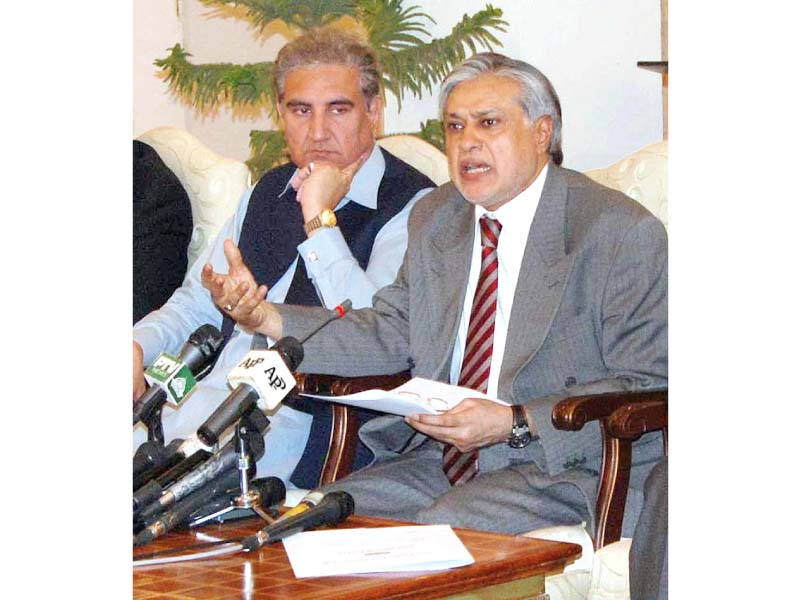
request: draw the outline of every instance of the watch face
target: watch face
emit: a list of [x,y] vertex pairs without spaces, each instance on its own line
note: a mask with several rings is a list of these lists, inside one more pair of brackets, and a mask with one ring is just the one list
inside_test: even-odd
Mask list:
[[332,227],[336,226],[337,222],[336,217],[334,212],[326,208],[320,215],[320,219],[323,225],[327,227]]
[[509,437],[508,442],[509,446],[517,449],[526,447],[531,441],[532,437],[529,431],[525,431],[523,434],[519,435],[514,433]]

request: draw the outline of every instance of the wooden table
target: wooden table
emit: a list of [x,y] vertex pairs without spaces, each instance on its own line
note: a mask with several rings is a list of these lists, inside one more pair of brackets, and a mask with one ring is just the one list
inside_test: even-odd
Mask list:
[[[395,599],[506,600],[534,599],[544,592],[544,575],[561,572],[565,566],[579,557],[581,550],[579,545],[460,529],[456,533],[477,561],[472,565],[443,571],[342,576],[300,579],[295,578],[282,543],[267,545],[254,552],[163,565],[138,567],[133,570],[133,600],[226,600],[235,598],[269,600],[391,600]],[[197,531],[171,533],[135,551],[134,556],[169,548],[175,548],[208,540],[208,536],[225,539],[256,533],[264,524],[260,520],[249,519],[236,522],[206,526]],[[383,527],[409,524],[373,518],[354,516],[338,527]]]

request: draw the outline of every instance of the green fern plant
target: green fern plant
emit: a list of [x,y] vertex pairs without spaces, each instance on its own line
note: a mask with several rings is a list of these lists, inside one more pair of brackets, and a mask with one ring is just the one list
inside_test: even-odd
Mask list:
[[[376,51],[384,71],[383,82],[384,93],[392,93],[400,108],[406,94],[421,98],[424,93],[432,93],[451,68],[480,48],[491,50],[500,44],[493,32],[505,32],[508,23],[502,19],[502,11],[489,5],[472,15],[465,14],[446,37],[431,40],[425,26],[435,21],[417,6],[403,7],[404,0],[199,0],[202,4],[216,9],[211,16],[231,15],[232,8],[243,14],[260,35],[273,23],[282,22],[294,31],[304,32],[314,27],[332,24],[345,17],[355,21]],[[188,53],[177,43],[165,57],[156,60],[171,92],[188,102],[201,112],[211,112],[224,105],[236,109],[267,107],[272,117],[276,115],[276,100],[271,85],[273,62],[263,62],[239,65],[230,63],[210,64],[191,64]],[[250,135],[251,156],[247,163],[255,179],[288,157],[282,134],[277,131],[252,131]],[[416,132],[411,132],[443,149],[444,137],[441,122],[429,120]]]

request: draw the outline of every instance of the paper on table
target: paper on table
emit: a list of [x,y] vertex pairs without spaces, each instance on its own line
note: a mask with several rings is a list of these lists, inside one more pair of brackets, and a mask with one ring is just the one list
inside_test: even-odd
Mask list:
[[342,529],[302,532],[284,539],[283,543],[294,572],[297,578],[366,573],[439,570],[471,564],[476,561],[449,525],[426,525],[418,526]]
[[424,378],[416,377],[400,386],[389,391],[374,389],[343,396],[329,396],[306,394],[300,394],[307,397],[340,403],[403,416],[418,414],[436,414],[451,409],[466,398],[484,398],[505,406],[510,404],[474,390]]

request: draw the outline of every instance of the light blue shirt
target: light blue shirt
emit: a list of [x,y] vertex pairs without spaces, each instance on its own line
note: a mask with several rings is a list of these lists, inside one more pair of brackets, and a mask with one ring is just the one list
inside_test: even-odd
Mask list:
[[[355,308],[370,306],[373,294],[382,287],[394,281],[407,247],[407,220],[413,205],[432,188],[426,188],[417,193],[401,212],[391,219],[377,234],[366,270],[362,270],[351,253],[339,228],[324,228],[298,246],[298,256],[304,260],[306,269],[326,307],[332,308],[349,297]],[[253,187],[244,193],[235,213],[224,225],[213,243],[190,268],[182,285],[161,308],[147,315],[134,326],[132,338],[142,346],[145,366],[149,364],[163,351],[176,355],[194,330],[206,323],[222,327],[222,315],[201,283],[201,272],[205,263],[211,263],[216,272],[226,273],[228,269],[223,247],[224,240],[231,238],[237,245]],[[190,437],[231,392],[227,382],[227,375],[250,349],[253,336],[242,330],[237,325],[211,373],[199,383],[177,410],[165,405],[162,416],[166,441]],[[265,438],[266,452],[257,464],[259,476],[278,476],[289,486],[288,480],[302,455],[310,432],[311,415],[280,405],[276,410],[268,414],[271,423]],[[372,209],[376,209],[378,188],[385,170],[385,160],[376,144],[370,156],[354,177],[350,189],[335,210],[352,201]],[[267,300],[279,303],[285,299],[297,265],[297,258],[268,292]],[[146,438],[146,429],[139,424],[134,430],[133,443],[134,451]]]

